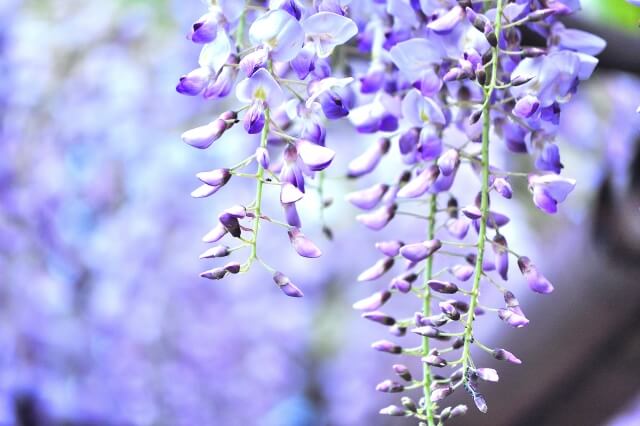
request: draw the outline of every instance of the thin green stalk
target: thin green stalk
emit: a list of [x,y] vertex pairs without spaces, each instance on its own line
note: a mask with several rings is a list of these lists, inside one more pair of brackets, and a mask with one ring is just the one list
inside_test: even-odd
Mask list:
[[[257,251],[258,235],[262,211],[261,212],[265,169],[258,162],[258,169],[256,174],[257,184],[256,188],[255,211],[255,217],[253,227],[253,238],[251,242],[251,253],[249,259],[249,263],[250,263],[257,259]],[[261,135],[261,147],[266,148],[268,139],[270,118],[270,112],[269,108],[265,108],[265,123]]]
[[[431,389],[432,377],[430,368],[425,362],[423,365],[423,390],[425,405],[425,414],[428,426],[436,426],[434,415],[435,415],[434,405],[431,401]],[[426,317],[431,315],[431,291],[428,285],[428,281],[432,279],[433,271],[433,259],[434,255],[427,257],[423,278],[424,282],[423,313]],[[433,194],[430,198],[430,209],[428,218],[429,222],[427,240],[435,239],[437,202],[437,195]],[[426,336],[422,338],[422,355],[427,356],[430,350],[430,339]]]
[[[481,200],[480,209],[482,213],[478,235],[477,245],[478,249],[475,266],[474,279],[471,294],[468,314],[464,331],[464,343],[462,355],[462,365],[465,382],[472,361],[470,352],[473,338],[473,323],[475,316],[475,310],[478,304],[480,282],[483,272],[483,266],[489,209],[489,152],[491,121],[490,111],[492,95],[497,85],[497,80],[499,55],[498,48],[494,47],[492,51],[493,59],[490,82],[484,89],[485,101],[483,105],[483,124],[481,158],[482,165]],[[495,33],[498,41],[502,27],[503,0],[498,0],[496,8]]]

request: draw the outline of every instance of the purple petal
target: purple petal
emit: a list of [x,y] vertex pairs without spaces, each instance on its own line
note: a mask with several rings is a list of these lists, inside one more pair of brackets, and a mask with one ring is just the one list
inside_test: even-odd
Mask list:
[[321,250],[297,228],[294,228],[290,230],[289,229],[288,233],[290,241],[293,246],[295,250],[300,256],[310,258],[316,258],[321,256],[322,254]]
[[303,162],[308,166],[311,171],[319,171],[323,170],[329,166],[335,156],[335,152],[330,149],[305,140],[299,140],[296,145],[298,153]]

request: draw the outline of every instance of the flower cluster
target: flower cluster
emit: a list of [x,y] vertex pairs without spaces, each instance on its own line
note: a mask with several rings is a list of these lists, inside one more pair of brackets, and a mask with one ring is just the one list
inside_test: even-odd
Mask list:
[[[258,238],[261,221],[276,224],[286,229],[294,249],[300,256],[313,258],[321,255],[319,248],[300,231],[301,222],[296,205],[305,195],[305,181],[328,167],[336,153],[325,146],[325,119],[338,119],[349,114],[349,92],[345,88],[352,78],[336,78],[328,58],[334,50],[354,37],[358,31],[356,24],[345,15],[344,2],[324,1],[314,6],[305,6],[293,0],[272,0],[265,4],[236,0],[212,1],[207,13],[194,24],[188,37],[192,42],[203,45],[198,68],[180,78],[176,91],[191,96],[201,95],[206,99],[220,99],[233,93],[242,106],[224,113],[209,123],[185,132],[182,137],[185,143],[200,149],[206,149],[240,121],[247,135],[260,135],[254,153],[234,166],[203,172],[196,175],[202,184],[191,195],[198,198],[213,195],[235,177],[256,179],[256,197],[250,204],[233,206],[220,213],[216,226],[202,240],[207,243],[217,243],[227,234],[240,242],[237,247],[218,245],[204,252],[202,258],[226,257],[235,250],[249,248],[250,253],[245,263],[230,262],[202,273],[203,277],[215,279],[247,271],[256,260],[272,273],[274,282],[287,296],[300,297],[302,293],[287,276],[268,265],[258,255]],[[286,219],[283,223],[263,213],[263,189],[265,185],[279,186],[280,200]],[[253,164],[256,171],[245,172]]]
[[[498,374],[494,369],[475,366],[471,348],[483,349],[493,358],[519,364],[521,359],[504,348],[492,348],[480,342],[474,332],[479,315],[492,313],[510,327],[523,328],[530,322],[513,292],[504,283],[509,277],[512,255],[532,292],[550,294],[554,288],[529,258],[510,248],[504,228],[512,219],[492,205],[498,197],[509,201],[520,188],[528,188],[536,208],[553,215],[577,183],[560,175],[563,167],[555,140],[563,104],[569,101],[581,81],[589,79],[598,61],[595,56],[605,48],[605,42],[595,35],[565,27],[558,19],[579,9],[579,1],[543,0],[521,1],[388,1],[374,7],[359,40],[359,49],[371,53],[371,63],[353,86],[359,101],[349,118],[361,133],[383,132],[383,137],[350,163],[348,175],[355,178],[374,172],[395,141],[405,166],[391,183],[378,183],[349,195],[348,200],[363,212],[356,219],[375,232],[402,218],[427,222],[422,237],[412,232],[413,241],[385,240],[375,245],[383,257],[358,277],[359,281],[374,281],[389,273],[397,262],[405,262],[402,272],[391,279],[387,288],[353,304],[366,319],[387,326],[397,338],[409,333],[420,336],[420,345],[411,348],[385,339],[371,345],[377,351],[420,358],[424,367],[420,377],[415,377],[403,363],[392,366],[398,379],[381,381],[376,390],[397,393],[421,388],[422,398],[417,402],[405,395],[399,404],[382,409],[382,415],[413,417],[430,426],[467,412],[466,405],[446,406],[444,400],[458,388],[464,388],[482,413],[488,408],[481,391],[481,382],[498,382]],[[503,143],[507,153],[531,155],[536,171],[506,171],[490,154],[498,141]],[[409,317],[397,318],[382,311],[390,299],[401,294],[415,295],[423,302],[420,311]],[[494,287],[504,299],[504,306],[483,305],[480,299]],[[546,44],[533,45],[537,38],[546,40]]]
[[[395,144],[404,164],[391,182],[378,183],[348,195],[348,201],[364,212],[355,219],[376,232],[405,216],[426,221],[424,234],[408,242],[397,239],[380,241],[376,246],[383,257],[358,277],[359,281],[376,281],[404,261],[403,271],[391,279],[389,286],[354,304],[366,319],[387,326],[398,338],[410,332],[419,336],[420,346],[408,348],[384,339],[373,344],[377,351],[420,357],[424,368],[420,378],[415,378],[403,363],[392,366],[399,380],[385,380],[376,387],[379,391],[396,393],[420,388],[423,395],[419,402],[403,395],[400,404],[382,409],[381,414],[413,417],[430,426],[467,412],[466,405],[442,407],[442,400],[459,388],[467,389],[479,411],[488,411],[479,383],[499,381],[495,369],[477,367],[471,355],[474,347],[488,352],[493,358],[518,364],[522,361],[506,349],[487,347],[473,334],[478,316],[489,311],[514,329],[530,323],[515,295],[503,284],[509,277],[512,255],[532,291],[542,294],[552,293],[553,287],[528,257],[510,248],[504,228],[512,218],[491,205],[492,198],[508,200],[527,186],[536,208],[553,215],[577,183],[561,174],[563,167],[555,140],[563,104],[569,101],[581,82],[591,77],[605,44],[598,36],[565,27],[558,18],[577,12],[580,0],[385,0],[323,0],[319,1],[273,0],[268,2],[216,1],[194,25],[188,39],[203,46],[198,68],[179,79],[178,93],[217,100],[233,93],[242,106],[224,113],[208,124],[183,133],[185,143],[205,150],[240,121],[247,135],[260,135],[254,153],[234,166],[198,173],[202,185],[191,194],[195,197],[208,197],[237,177],[256,179],[256,199],[249,204],[232,206],[220,213],[216,227],[203,238],[213,244],[228,235],[239,241],[239,246],[216,245],[202,254],[203,258],[225,257],[238,249],[251,249],[245,264],[234,262],[203,272],[202,277],[217,279],[247,271],[256,260],[272,273],[276,285],[289,297],[303,295],[288,277],[265,263],[258,255],[258,234],[262,221],[284,227],[298,255],[317,258],[321,250],[302,233],[296,205],[305,195],[305,181],[329,166],[336,153],[325,146],[325,121],[347,117],[359,133],[381,135],[368,149],[348,164],[348,177],[353,179],[372,174]],[[409,318],[395,318],[380,309],[398,294],[413,294],[421,300],[421,310]],[[536,171],[509,171],[490,155],[499,140],[507,153],[530,155]],[[263,213],[262,200],[264,185],[277,185],[286,221],[280,222]],[[504,300],[504,306],[492,307],[480,303],[486,287],[495,287]],[[448,376],[435,370],[447,367],[454,369]],[[457,359],[450,359],[449,353],[461,352]]]

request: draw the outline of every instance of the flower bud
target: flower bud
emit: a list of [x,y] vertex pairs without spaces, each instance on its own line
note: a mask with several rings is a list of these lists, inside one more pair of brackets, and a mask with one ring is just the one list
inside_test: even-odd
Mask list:
[[439,168],[435,165],[431,165],[424,170],[417,176],[411,180],[398,191],[397,196],[401,198],[416,198],[428,191],[431,186],[436,180],[440,173]]
[[409,411],[414,413],[417,412],[417,407],[415,403],[410,397],[405,396],[401,398],[401,403],[403,407]]
[[392,354],[398,354],[402,353],[402,347],[395,344],[386,340],[381,340],[373,343],[371,347],[375,350]]
[[284,294],[290,297],[303,297],[302,291],[295,286],[290,280],[289,278],[280,272],[276,272],[273,277],[274,282],[277,284]]
[[391,380],[386,380],[376,385],[376,390],[380,392],[392,393],[396,393],[404,391],[404,387],[401,383],[395,382]]
[[379,163],[383,155],[387,153],[390,147],[390,141],[386,138],[382,138],[372,145],[362,154],[350,162],[348,166],[348,177],[355,178],[365,175],[373,171]]
[[225,168],[217,169],[206,172],[200,172],[195,176],[204,183],[211,186],[220,186],[224,185],[228,182],[231,177],[230,169]]
[[379,311],[374,311],[370,312],[366,312],[362,314],[362,317],[386,326],[391,326],[395,324],[396,320],[392,317]]
[[308,258],[316,258],[321,256],[322,254],[321,250],[309,239],[297,228],[291,228],[288,232],[289,238],[291,243],[295,250],[300,256]]
[[454,321],[458,321],[461,317],[460,313],[453,304],[447,301],[439,302],[439,306],[442,312],[450,319]]
[[427,284],[432,290],[440,293],[449,294],[453,294],[458,291],[458,287],[453,283],[446,281],[434,280],[430,280]]
[[423,260],[427,258],[441,248],[441,244],[440,240],[434,239],[433,240],[422,242],[423,243],[410,244],[403,246],[400,250],[400,254],[407,259],[413,262],[418,262]]
[[433,338],[436,338],[440,336],[440,332],[437,328],[430,326],[423,326],[421,327],[415,328],[410,331],[414,333],[425,337]]
[[518,265],[520,270],[525,277],[530,288],[535,292],[543,294],[550,294],[554,289],[553,285],[541,274],[539,272],[536,266],[532,263],[528,257],[523,256],[518,259]]
[[195,43],[204,44],[212,42],[216,37],[218,29],[217,17],[212,13],[207,13],[201,17],[192,25],[192,29],[190,33],[187,37],[190,40]]
[[394,218],[397,207],[396,203],[388,206],[383,206],[369,213],[361,214],[356,216],[356,220],[373,230],[381,230]]
[[444,386],[440,386],[431,392],[431,402],[437,402],[442,400],[448,396],[453,393],[453,389],[450,385],[446,385]]
[[492,351],[492,355],[495,359],[499,360],[503,360],[516,364],[522,364],[522,361],[518,358],[512,353],[504,349],[500,348],[497,348]]
[[262,147],[258,147],[255,152],[255,157],[258,164],[264,169],[269,169],[270,163],[270,158],[268,150]]
[[401,247],[405,244],[401,241],[395,240],[389,241],[383,241],[375,243],[375,248],[382,252],[385,256],[394,257],[398,255]]
[[385,184],[376,184],[368,188],[348,194],[346,198],[350,203],[359,208],[365,210],[370,210],[376,207],[380,202],[389,189],[389,185]]
[[395,373],[404,380],[408,382],[412,382],[412,376],[409,370],[405,365],[401,364],[394,364],[392,367]]
[[357,279],[359,282],[366,281],[373,281],[379,278],[392,268],[394,264],[394,258],[390,257],[386,257],[377,261],[375,264],[360,274]]
[[207,250],[200,255],[200,259],[225,257],[229,255],[230,254],[229,247],[224,245],[218,245]]
[[206,149],[218,139],[220,138],[227,128],[225,120],[217,119],[206,125],[195,128],[187,131],[182,134],[182,140],[189,145],[199,149]]
[[475,370],[475,372],[479,378],[485,381],[492,382],[497,382],[499,381],[499,377],[497,372],[495,369],[487,368],[479,368]]
[[201,93],[205,89],[211,78],[211,71],[207,68],[200,67],[181,77],[177,86],[176,85],[176,90],[178,93],[190,96],[195,96]]
[[379,414],[391,416],[401,416],[403,417],[409,415],[410,413],[406,411],[402,408],[395,405],[391,405],[389,406],[384,408],[379,411]]
[[389,300],[391,296],[390,292],[385,290],[385,291],[376,292],[370,296],[359,301],[353,304],[353,308],[357,310],[372,311],[376,311]]

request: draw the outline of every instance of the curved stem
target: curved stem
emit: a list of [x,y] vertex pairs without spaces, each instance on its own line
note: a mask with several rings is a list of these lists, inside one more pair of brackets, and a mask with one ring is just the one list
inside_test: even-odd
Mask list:
[[[431,369],[426,363],[423,363],[423,389],[425,409],[425,414],[428,426],[435,426],[435,408],[431,400],[431,392],[430,387],[432,382]],[[433,254],[427,258],[423,277],[424,281],[423,312],[425,316],[431,316],[431,290],[427,283],[432,279],[433,271]],[[435,228],[437,205],[437,194],[431,195],[429,216],[428,217],[429,223],[427,239],[431,240],[435,238]],[[430,344],[429,337],[422,337],[422,355],[427,356],[430,350]]]
[[[464,343],[462,357],[462,363],[464,382],[468,378],[467,372],[472,364],[470,351],[473,340],[473,323],[475,316],[475,310],[478,304],[480,280],[483,274],[483,263],[485,251],[485,244],[487,237],[487,223],[489,211],[489,152],[491,121],[490,111],[491,105],[491,98],[497,85],[498,61],[499,53],[497,47],[492,47],[493,59],[490,82],[484,89],[485,101],[483,105],[483,124],[481,158],[482,165],[481,200],[480,209],[482,213],[478,235],[477,250],[473,286],[471,292],[469,308],[464,331]],[[502,25],[503,0],[498,0],[496,8],[495,29],[495,35],[499,41]]]

